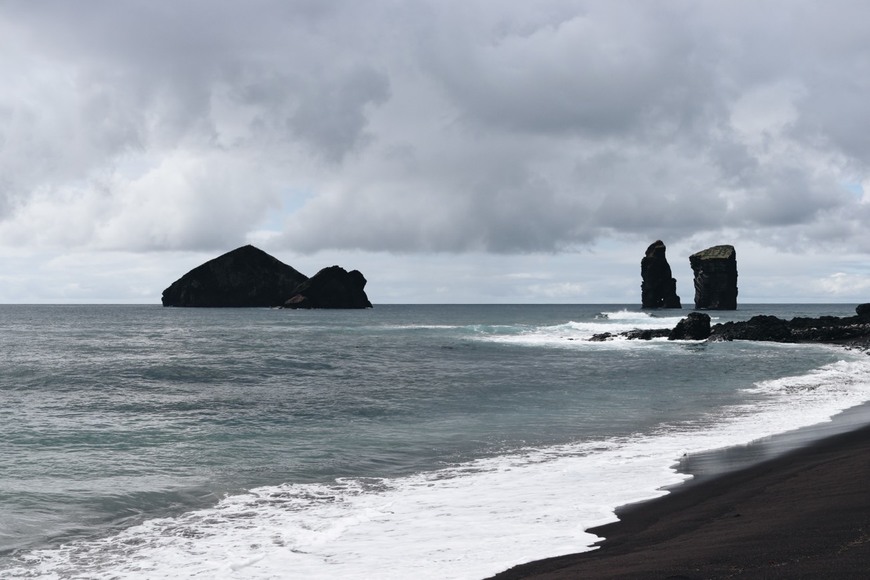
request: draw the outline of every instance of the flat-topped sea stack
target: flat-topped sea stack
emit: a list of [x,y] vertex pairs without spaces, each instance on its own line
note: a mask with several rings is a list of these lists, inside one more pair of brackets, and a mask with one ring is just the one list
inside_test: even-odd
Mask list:
[[694,300],[696,309],[719,310],[737,310],[737,280],[736,251],[732,245],[718,245],[696,253],[689,257],[691,267],[694,273],[694,281],[695,295]]
[[332,266],[323,269],[294,289],[290,298],[284,303],[284,307],[293,309],[308,308],[372,308],[364,289],[367,282],[362,273],[357,270],[349,272],[338,266]]
[[666,246],[661,240],[657,240],[647,248],[645,255],[641,262],[642,290],[642,308],[681,308],[680,298],[676,293],[676,281],[672,276],[671,269],[666,259]]
[[208,261],[190,271],[164,290],[162,300],[163,306],[192,307],[273,307],[282,305],[296,287],[307,280],[307,276],[252,245],[246,245]]

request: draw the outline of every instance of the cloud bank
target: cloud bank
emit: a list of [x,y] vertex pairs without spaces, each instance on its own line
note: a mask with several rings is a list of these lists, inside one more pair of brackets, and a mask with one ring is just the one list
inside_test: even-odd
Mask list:
[[641,250],[656,237],[674,243],[745,241],[786,252],[870,253],[865,225],[870,219],[870,44],[866,32],[870,5],[857,1],[776,0],[720,2],[549,1],[537,2],[190,0],[169,3],[123,0],[80,2],[9,0],[0,7],[0,244],[7,248],[132,252],[219,252],[255,239],[270,250],[303,254],[330,251],[520,255],[584,251],[611,240],[629,240]]

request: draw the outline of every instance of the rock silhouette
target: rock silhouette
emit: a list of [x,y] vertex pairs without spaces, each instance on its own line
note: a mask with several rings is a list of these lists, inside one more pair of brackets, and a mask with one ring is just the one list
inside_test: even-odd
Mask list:
[[661,240],[657,240],[647,248],[645,255],[641,261],[642,291],[642,308],[681,308],[680,298],[676,293],[676,281],[672,276],[672,272],[665,255],[666,251],[666,246]]
[[737,310],[737,280],[736,252],[733,246],[727,245],[720,245],[703,250],[692,255],[689,259],[694,275],[694,281],[695,295],[694,300],[696,309],[725,310]]
[[364,290],[367,280],[357,269],[349,272],[338,266],[332,266],[323,269],[294,289],[291,296],[284,304],[284,308],[368,308],[372,307]]
[[246,245],[208,261],[188,272],[163,292],[162,301],[164,306],[195,307],[270,307],[307,308],[372,308],[364,290],[366,279],[358,270],[348,272],[337,265],[323,269],[310,279],[293,268],[254,246]]
[[192,307],[272,307],[282,305],[296,287],[307,279],[305,275],[252,245],[246,245],[208,261],[190,271],[164,290],[162,300],[163,306]]

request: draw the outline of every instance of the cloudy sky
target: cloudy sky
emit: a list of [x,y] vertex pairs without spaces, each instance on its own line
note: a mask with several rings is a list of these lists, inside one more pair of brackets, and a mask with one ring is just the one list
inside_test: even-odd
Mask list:
[[88,2],[1,0],[0,22],[0,302],[159,302],[163,288],[201,262],[250,242],[309,275],[332,263],[364,272],[372,302],[519,302],[640,303],[640,259],[651,241],[664,239],[684,306],[693,300],[689,254],[719,243],[736,246],[742,302],[870,302],[870,4],[864,1],[420,0],[92,0]]

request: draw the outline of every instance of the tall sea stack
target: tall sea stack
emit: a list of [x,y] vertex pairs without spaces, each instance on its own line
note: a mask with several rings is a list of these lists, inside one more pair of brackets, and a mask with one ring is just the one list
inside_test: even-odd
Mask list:
[[718,245],[693,254],[689,259],[694,275],[694,281],[695,295],[694,300],[696,309],[725,310],[737,310],[737,278],[736,255],[734,247],[730,245]]
[[645,255],[641,262],[642,288],[642,308],[681,308],[680,298],[676,293],[676,281],[672,276],[671,269],[665,257],[666,247],[662,240],[657,240],[647,248]]

